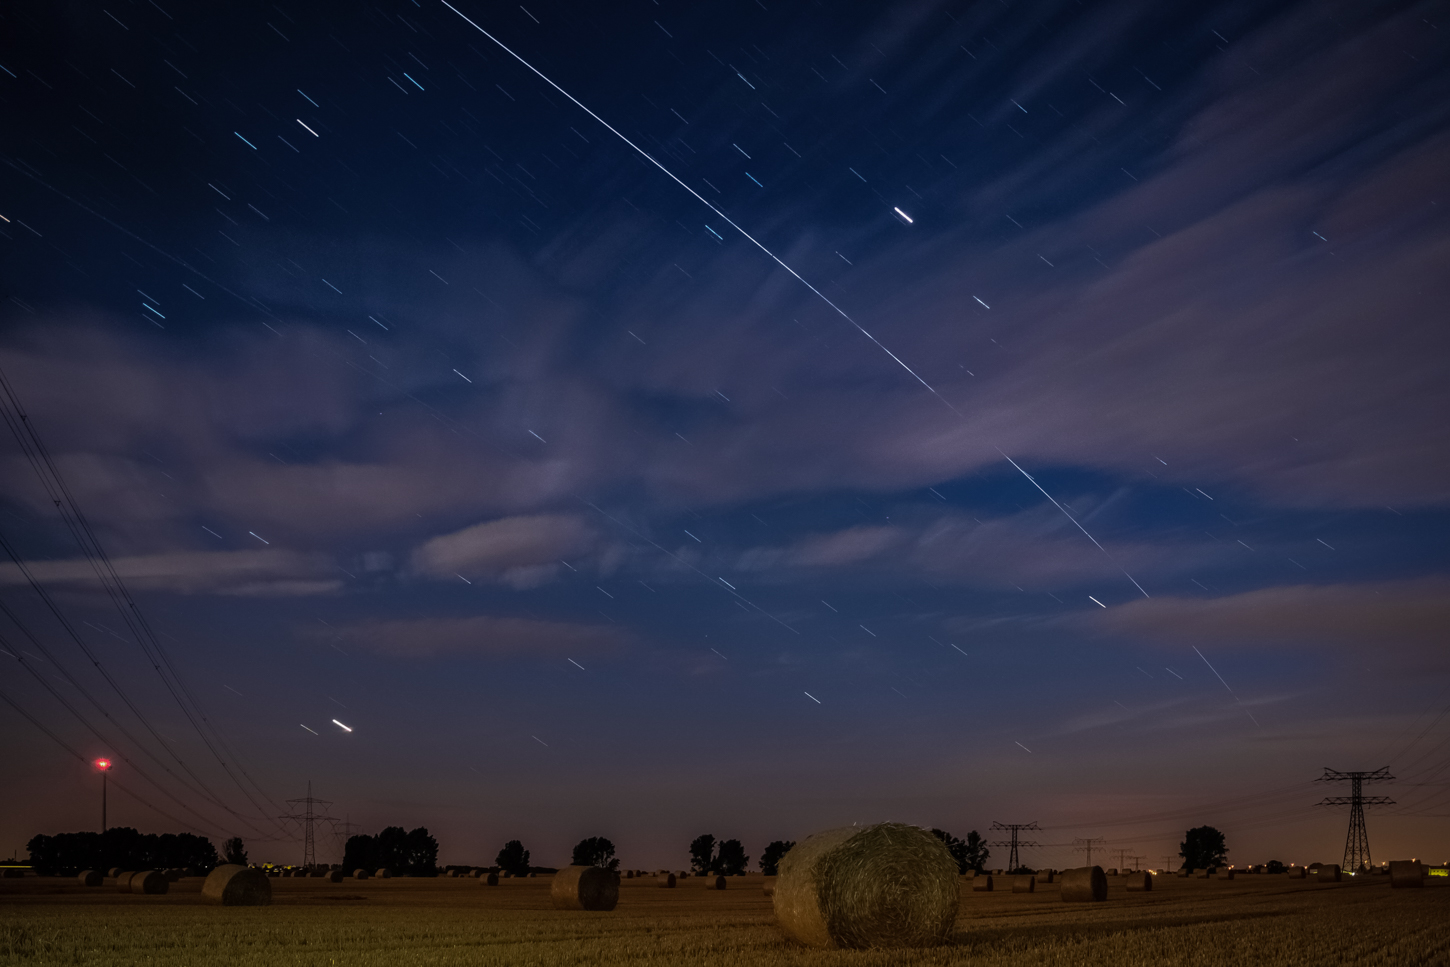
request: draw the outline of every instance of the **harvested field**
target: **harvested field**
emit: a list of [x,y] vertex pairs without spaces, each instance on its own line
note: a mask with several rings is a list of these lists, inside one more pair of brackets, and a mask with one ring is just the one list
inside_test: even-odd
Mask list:
[[1450,964],[1450,885],[1391,891],[1388,876],[1349,878],[1338,884],[1251,875],[1228,881],[1157,877],[1152,892],[1131,894],[1115,882],[1103,904],[1064,904],[1055,885],[1039,883],[1034,894],[964,892],[951,946],[917,951],[819,951],[784,942],[758,875],[727,891],[661,890],[648,878],[621,881],[618,907],[611,913],[555,911],[550,902],[550,878],[508,879],[489,889],[472,879],[377,879],[336,884],[313,878],[274,879],[272,907],[219,907],[203,902],[200,878],[181,878],[166,895],[150,896],[82,888],[73,877],[0,881],[0,966],[49,964],[276,967],[390,967],[487,965],[676,965],[712,967],[968,965],[987,967],[1172,967],[1277,967],[1283,965],[1393,964],[1397,967]]

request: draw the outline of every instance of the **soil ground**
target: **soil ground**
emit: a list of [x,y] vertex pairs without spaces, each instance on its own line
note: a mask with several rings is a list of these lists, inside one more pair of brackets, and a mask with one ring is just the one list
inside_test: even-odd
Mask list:
[[1328,885],[1276,876],[1243,876],[1231,881],[1156,877],[1152,893],[1127,893],[1121,879],[1110,878],[1109,899],[1099,904],[1065,904],[1051,884],[1032,894],[971,892],[965,881],[956,933],[950,946],[926,950],[816,951],[789,944],[780,935],[760,875],[732,878],[726,891],[707,891],[700,879],[684,879],[676,889],[660,889],[652,879],[623,879],[618,907],[610,913],[560,912],[549,906],[549,878],[505,880],[492,888],[475,879],[326,880],[273,878],[274,904],[258,908],[215,907],[201,900],[201,878],[180,879],[164,897],[121,894],[112,882],[87,890],[70,878],[0,879],[0,966],[107,965],[266,967],[448,967],[504,965],[607,967],[630,965],[809,967],[912,965],[981,965],[985,967],[1114,967],[1332,965],[1450,966],[1450,883],[1393,891],[1383,875]]

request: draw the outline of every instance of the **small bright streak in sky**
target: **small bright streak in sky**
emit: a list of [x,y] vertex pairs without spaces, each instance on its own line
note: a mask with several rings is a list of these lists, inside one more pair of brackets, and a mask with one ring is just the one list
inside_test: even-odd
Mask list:
[[331,721],[345,731],[350,733],[353,732],[353,729],[334,718]]

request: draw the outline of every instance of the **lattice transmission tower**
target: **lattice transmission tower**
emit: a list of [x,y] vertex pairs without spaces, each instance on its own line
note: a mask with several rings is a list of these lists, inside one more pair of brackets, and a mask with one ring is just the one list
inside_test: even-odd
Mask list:
[[1009,861],[1007,869],[1015,870],[1020,868],[1019,847],[1026,848],[1039,846],[1036,842],[1019,840],[1019,833],[1023,831],[1037,831],[1041,829],[1036,822],[1024,824],[1005,824],[994,821],[990,827],[991,831],[1009,832],[1010,840],[992,842],[987,845],[999,847],[1009,847]]
[[1387,767],[1378,770],[1348,772],[1333,770],[1326,767],[1324,773],[1316,782],[1337,781],[1349,781],[1351,785],[1351,796],[1327,797],[1317,804],[1327,806],[1350,806],[1350,818],[1342,865],[1345,871],[1356,871],[1367,868],[1372,864],[1363,808],[1367,806],[1396,804],[1388,797],[1362,795],[1363,783],[1394,780]]
[[318,814],[314,810],[314,806],[330,806],[332,802],[314,798],[311,794],[311,783],[309,779],[308,784],[308,795],[303,798],[287,800],[288,804],[302,807],[302,811],[283,815],[278,818],[300,822],[304,831],[304,853],[303,868],[311,868],[316,866],[314,826],[318,821],[335,822],[333,817]]

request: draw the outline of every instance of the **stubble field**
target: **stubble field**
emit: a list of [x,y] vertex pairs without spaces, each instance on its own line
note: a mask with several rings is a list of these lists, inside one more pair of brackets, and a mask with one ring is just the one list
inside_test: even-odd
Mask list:
[[759,875],[731,880],[725,892],[707,891],[700,880],[683,880],[675,890],[660,889],[650,880],[622,880],[619,906],[611,913],[558,912],[549,907],[549,879],[505,880],[494,888],[473,879],[343,881],[340,885],[314,879],[273,879],[274,905],[258,908],[215,907],[202,903],[199,879],[180,880],[166,896],[121,895],[112,884],[88,890],[67,879],[0,880],[0,965],[101,964],[106,965],[280,967],[452,967],[464,965],[589,965],[720,965],[724,967],[886,967],[890,965],[980,965],[984,967],[1116,967],[1316,965],[1450,965],[1450,889],[1391,890],[1385,876],[1328,885],[1261,876],[1225,881],[1157,877],[1153,893],[1129,893],[1110,879],[1109,900],[1100,904],[1066,904],[1050,884],[1034,894],[964,892],[953,944],[929,950],[821,951],[800,948],[781,939]]

